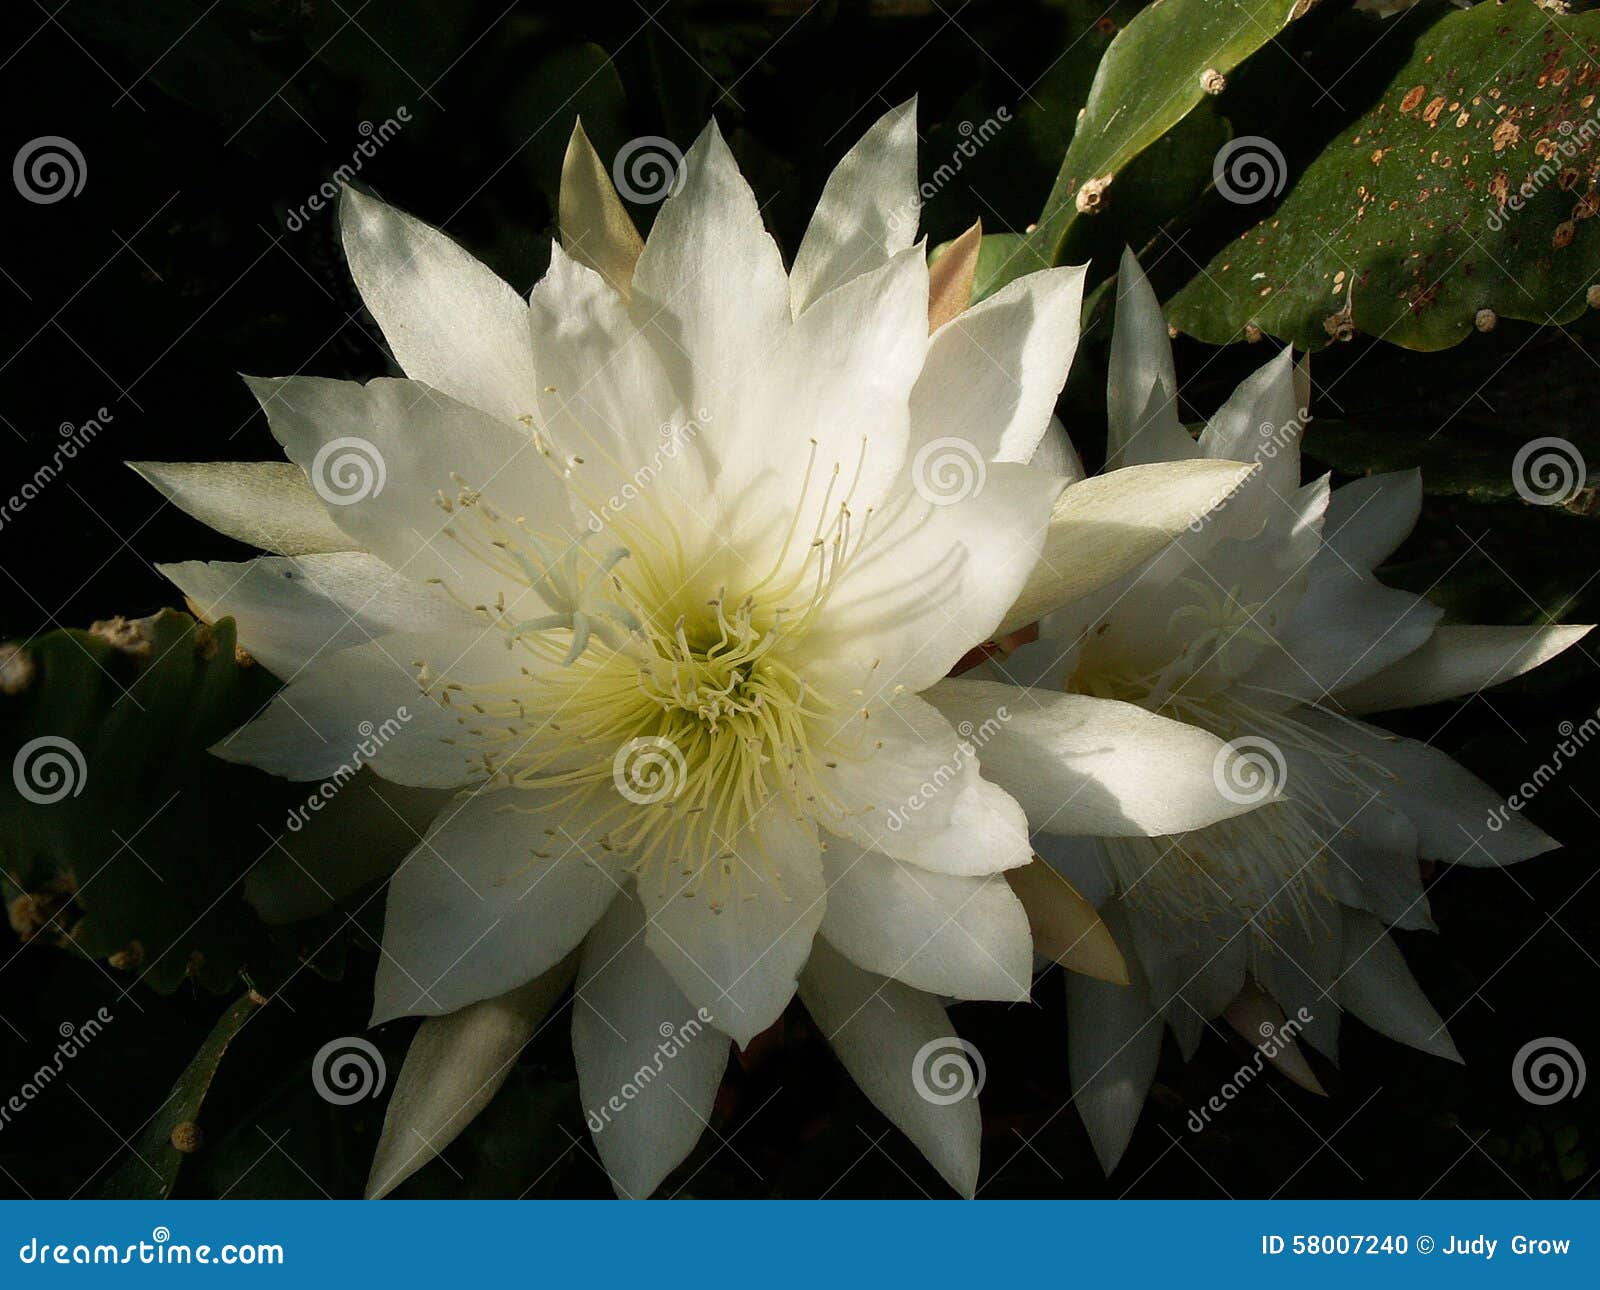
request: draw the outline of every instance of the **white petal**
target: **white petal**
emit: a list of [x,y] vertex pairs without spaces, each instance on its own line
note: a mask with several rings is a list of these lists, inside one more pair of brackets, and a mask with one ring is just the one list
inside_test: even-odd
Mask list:
[[682,993],[645,945],[643,912],[634,898],[619,897],[584,945],[573,1015],[573,1043],[581,1097],[597,1151],[620,1197],[646,1198],[691,1151],[706,1126],[727,1061],[729,1042]]
[[180,509],[227,536],[282,556],[352,550],[358,545],[329,518],[325,505],[313,490],[303,471],[291,461],[198,463],[137,462],[128,464]]
[[1199,440],[1199,449],[1210,459],[1252,462],[1260,465],[1261,487],[1287,502],[1300,486],[1300,442],[1304,428],[1296,400],[1292,350],[1287,347],[1240,384],[1207,425]]
[[484,641],[478,633],[398,633],[319,657],[273,698],[261,715],[213,746],[210,751],[226,760],[250,764],[288,779],[308,781],[352,774],[363,763],[387,779],[420,787],[456,788],[483,776],[478,759],[444,742],[460,734],[460,724],[449,710],[421,692],[415,663],[427,660],[438,675],[447,664],[453,679],[498,681],[515,674],[515,657],[495,640]]
[[1058,417],[1052,416],[1044,437],[1040,441],[1028,463],[1032,467],[1073,483],[1081,482],[1086,477],[1082,462],[1072,443],[1065,427]]
[[920,206],[916,167],[916,100],[915,96],[882,116],[843,157],[828,179],[794,260],[790,280],[791,307],[796,317],[827,292],[874,268],[912,244],[918,227]]
[[1458,1062],[1462,1060],[1441,1019],[1416,982],[1399,951],[1381,925],[1368,915],[1351,912],[1344,919],[1343,962],[1337,990],[1342,1006],[1383,1035],[1431,1054]]
[[562,168],[559,198],[559,221],[562,248],[574,259],[600,273],[624,299],[629,295],[634,268],[644,244],[621,202],[608,170],[591,145],[580,121],[575,121]]
[[1276,647],[1249,674],[1249,683],[1264,690],[1320,701],[1331,693],[1375,674],[1424,645],[1435,629],[1444,611],[1419,596],[1385,586],[1369,575],[1356,573],[1341,565],[1314,570],[1286,623],[1275,634]]
[[517,292],[442,232],[347,186],[341,202],[340,219],[346,256],[361,296],[382,329],[400,367],[410,377],[495,417],[512,422],[532,411],[536,382],[526,305]]
[[1177,385],[1166,321],[1155,295],[1131,251],[1125,249],[1118,275],[1118,294],[1109,367],[1107,469],[1150,463],[1183,461],[1199,456],[1199,450],[1179,419],[1176,400]]
[[1077,1108],[1105,1173],[1109,1175],[1121,1160],[1139,1118],[1158,1064],[1163,1026],[1137,986],[1120,986],[1072,973],[1064,973],[1068,1023],[1068,1066]]
[[971,649],[996,635],[1002,616],[1015,604],[1034,568],[1060,481],[1027,467],[1007,463],[983,464],[962,458],[982,472],[978,491],[944,505],[907,489],[886,510],[867,517],[864,547],[853,554],[829,595],[825,612],[806,639],[808,675],[837,674],[845,688],[861,687],[869,698],[901,688],[917,693],[941,678]]
[[715,873],[682,875],[675,870],[652,870],[639,874],[639,896],[648,914],[647,943],[690,1001],[705,1009],[717,1026],[743,1046],[775,1021],[794,994],[796,979],[807,958],[827,903],[818,842],[811,828],[786,814],[782,803],[775,800],[738,837],[727,840],[730,890],[723,898]]
[[382,948],[376,979],[373,1025],[404,1015],[438,1015],[515,988],[550,969],[576,947],[619,893],[622,875],[588,819],[563,801],[571,796],[563,790],[482,789],[447,805],[428,833],[389,881]]
[[959,732],[936,709],[915,695],[903,694],[864,717],[858,714],[827,735],[827,751],[818,772],[819,802],[827,828],[873,850],[937,872],[970,876],[987,875],[1028,863],[1031,858],[1026,817],[1006,792],[980,777],[981,747],[1004,719],[992,711]]
[[1420,471],[1415,469],[1364,477],[1334,491],[1330,499],[1323,534],[1330,552],[1356,569],[1369,572],[1384,560],[1409,536],[1420,514],[1422,488]]
[[853,845],[842,839],[831,839],[822,857],[828,888],[827,908],[819,934],[859,966],[932,994],[965,999],[1023,1000],[1029,996],[1032,976],[1032,948],[1026,912],[1003,877],[970,878],[932,872]]
[[979,727],[999,716],[998,727],[981,749],[982,772],[1021,803],[1032,829],[1058,833],[1115,836],[1157,835],[1194,829],[1251,809],[1221,795],[1213,767],[1224,746],[1221,740],[1198,728],[1160,717],[1128,703],[958,678],[940,683],[923,695],[951,721]]
[[437,589],[399,577],[377,558],[357,551],[286,558],[268,556],[244,563],[190,562],[157,567],[180,588],[204,621],[230,616],[236,620],[239,642],[270,670],[286,680],[313,659],[399,630],[473,630],[475,621]]
[[435,576],[491,600],[503,583],[447,536],[454,517],[439,505],[439,495],[454,500],[465,481],[508,516],[530,515],[537,529],[566,537],[571,529],[568,495],[525,427],[505,424],[415,381],[377,379],[366,385],[314,377],[250,378],[249,385],[268,414],[271,429],[290,457],[307,472],[335,523],[401,574],[419,581]]
[[1425,644],[1364,681],[1334,693],[1340,708],[1356,714],[1418,706],[1473,693],[1524,674],[1568,649],[1593,629],[1587,625],[1553,625],[1537,627],[1465,626],[1438,626]]
[[426,1019],[413,1038],[390,1098],[367,1184],[367,1199],[380,1199],[441,1153],[492,1099],[514,1068],[519,1055],[574,976],[577,959],[570,957],[528,984],[495,998],[483,1000],[450,1014]]
[[1070,485],[1057,496],[1039,560],[997,633],[1012,632],[1134,571],[1165,549],[1175,538],[1196,526],[1248,477],[1250,468],[1237,463],[1205,461],[1161,462],[1118,470]]
[[879,1110],[910,1139],[955,1191],[969,1199],[976,1192],[982,1121],[975,1096],[949,1097],[951,1092],[935,1086],[933,1099],[919,1089],[917,1078],[932,1060],[963,1060],[956,1056],[962,1046],[937,999],[860,969],[820,940],[800,981],[800,995],[812,1017],[859,1088]]
[[1443,752],[1420,742],[1395,736],[1372,726],[1309,712],[1302,719],[1376,768],[1364,771],[1359,761],[1354,768],[1384,803],[1404,813],[1418,829],[1420,857],[1482,867],[1514,863],[1553,849],[1560,844],[1528,821],[1501,795]]
[[912,393],[912,451],[933,440],[953,436],[969,442],[988,460],[1026,463],[1032,457],[1046,431],[1077,346],[1085,267],[1050,268],[1018,279],[938,329],[932,337],[923,371]]
[[712,422],[729,423],[737,410],[742,377],[766,360],[790,324],[789,289],[779,250],[765,230],[756,200],[713,120],[686,156],[679,188],[662,203],[635,269],[629,306],[633,316],[675,374],[685,405],[707,411]]

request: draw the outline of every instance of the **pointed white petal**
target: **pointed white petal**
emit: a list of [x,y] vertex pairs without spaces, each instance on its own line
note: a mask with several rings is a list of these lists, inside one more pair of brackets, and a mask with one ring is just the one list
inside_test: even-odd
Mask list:
[[1137,987],[1116,985],[1071,973],[1064,976],[1067,999],[1069,1073],[1074,1091],[1074,1101],[1105,1173],[1114,1171],[1129,1143],[1153,1079],[1160,1051],[1163,1026]]
[[1107,469],[1143,464],[1183,461],[1197,457],[1200,451],[1179,420],[1176,401],[1177,385],[1166,321],[1155,295],[1131,251],[1125,249],[1118,275],[1118,294],[1109,368]]
[[425,1019],[413,1039],[391,1095],[367,1183],[366,1198],[381,1199],[442,1152],[489,1103],[514,1068],[518,1056],[574,977],[577,965],[576,955],[570,957],[525,985],[496,998],[483,1000],[450,1014]]
[[399,577],[376,557],[357,551],[292,557],[265,557],[244,563],[194,562],[157,566],[160,571],[178,586],[204,621],[234,617],[240,644],[275,674],[287,679],[313,659],[400,630],[473,630],[476,622],[438,589]]
[[828,179],[794,260],[790,280],[791,307],[796,318],[827,292],[878,266],[914,242],[920,210],[916,166],[916,97],[883,115],[843,157]]
[[596,1149],[620,1197],[641,1199],[649,1196],[693,1148],[705,1128],[727,1063],[729,1040],[685,997],[645,944],[643,912],[636,900],[624,895],[615,902],[584,945],[574,1006],[572,1031],[580,1094]]
[[1421,471],[1414,469],[1364,477],[1334,491],[1329,502],[1323,536],[1331,553],[1359,571],[1372,571],[1408,537],[1420,514],[1422,494]]
[[409,377],[507,422],[532,412],[536,384],[526,305],[517,292],[442,232],[347,186],[339,210],[345,253],[361,296],[380,326],[400,366]]
[[953,436],[971,443],[985,459],[1027,463],[1044,435],[1077,347],[1085,267],[1050,268],[1019,279],[939,328],[932,337],[923,371],[912,393],[912,451],[933,440]]
[[1287,502],[1300,487],[1300,442],[1304,428],[1295,395],[1292,350],[1287,347],[1240,384],[1207,425],[1199,440],[1199,448],[1207,458],[1257,463],[1260,468],[1258,486]]
[[1253,985],[1249,985],[1225,1011],[1224,1018],[1241,1037],[1260,1050],[1281,1074],[1304,1090],[1325,1097],[1326,1092],[1293,1038],[1294,1030],[1284,1033],[1285,1015],[1271,998]]
[[138,462],[128,464],[176,506],[216,530],[239,541],[283,556],[353,550],[359,545],[330,519],[324,504],[314,492],[303,471],[291,461],[199,463]]
[[782,803],[775,800],[737,837],[729,840],[727,892],[720,891],[716,872],[684,874],[661,866],[639,874],[639,896],[648,914],[647,943],[689,1000],[706,1010],[716,1026],[744,1046],[776,1020],[794,994],[796,979],[807,958],[827,903],[818,842],[811,828],[788,815]]
[[1021,804],[1034,831],[1109,836],[1157,835],[1195,829],[1252,808],[1223,796],[1213,767],[1224,748],[1222,741],[1199,728],[1157,716],[1133,705],[1079,695],[1009,686],[1001,683],[955,679],[942,682],[923,695],[952,722],[997,727],[981,749],[982,774],[1002,787]]
[[1032,949],[1026,912],[1002,877],[971,878],[931,872],[858,847],[843,839],[830,839],[822,859],[828,887],[827,910],[818,932],[860,967],[937,995],[965,999],[1021,1000],[1028,998],[1032,976]]
[[1578,642],[1593,628],[1588,625],[1552,625],[1535,627],[1466,626],[1438,626],[1425,644],[1368,679],[1336,692],[1334,697],[1342,709],[1356,714],[1419,706],[1473,693],[1529,672]]
[[1381,1034],[1425,1052],[1457,1062],[1462,1060],[1443,1022],[1418,985],[1397,948],[1381,924],[1367,915],[1350,911],[1344,919],[1343,960],[1337,991],[1342,1006]]
[[437,1015],[506,992],[549,970],[576,947],[618,894],[622,872],[602,846],[591,822],[569,806],[563,790],[484,789],[450,803],[389,882],[381,954],[375,984],[374,1025],[402,1015]]
[[[954,1061],[962,1048],[937,998],[864,971],[819,939],[799,984],[801,998],[843,1065],[870,1101],[913,1142],[957,1194],[970,1198],[976,1192],[982,1123],[975,1094],[953,1098],[940,1086],[930,1099],[917,1082],[930,1059],[942,1054]],[[966,1083],[974,1083],[969,1066]]]

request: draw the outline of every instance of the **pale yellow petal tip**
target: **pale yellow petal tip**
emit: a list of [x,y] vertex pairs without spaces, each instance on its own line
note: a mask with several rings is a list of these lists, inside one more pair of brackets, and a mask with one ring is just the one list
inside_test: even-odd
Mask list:
[[980,218],[965,232],[948,244],[929,267],[929,335],[965,310],[970,303],[982,242],[982,223]]
[[579,119],[575,123],[563,161],[558,206],[558,223],[562,247],[574,259],[601,274],[613,288],[626,297],[630,290],[634,269],[644,244],[618,195],[609,170],[592,145]]
[[1006,872],[1007,880],[1027,913],[1037,952],[1055,961],[1068,970],[1112,984],[1127,986],[1130,982],[1126,960],[1097,910],[1071,883],[1046,862],[1036,857],[1029,865]]
[[1323,1097],[1329,1096],[1295,1040],[1301,1026],[1285,1019],[1284,1013],[1270,997],[1254,985],[1247,985],[1223,1014],[1225,1021],[1246,1041],[1255,1045],[1280,1074],[1305,1091]]

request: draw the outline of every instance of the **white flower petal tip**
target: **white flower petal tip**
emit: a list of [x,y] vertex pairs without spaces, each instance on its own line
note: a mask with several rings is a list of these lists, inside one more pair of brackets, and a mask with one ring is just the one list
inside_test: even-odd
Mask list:
[[1131,466],[1068,486],[1056,499],[1040,559],[996,635],[1014,631],[1138,569],[1184,532],[1203,527],[1209,514],[1223,505],[1252,473],[1252,467],[1233,462],[1200,460]]
[[1383,1036],[1460,1065],[1464,1062],[1444,1023],[1413,977],[1401,953],[1381,923],[1367,914],[1346,910],[1343,923],[1342,954],[1343,963],[1336,986],[1340,1005]]
[[1112,1174],[1122,1159],[1141,1114],[1159,1059],[1163,1028],[1160,1018],[1151,1010],[1140,989],[1119,986],[1069,972],[1066,976],[1069,1073],[1074,1091],[1074,1101],[1105,1175]]
[[389,1102],[365,1192],[366,1199],[382,1199],[444,1150],[492,1099],[512,1071],[518,1056],[575,977],[578,957],[574,954],[536,979],[500,997],[474,1003],[454,1013],[425,1020],[412,1041]]
[[942,1005],[932,996],[862,969],[820,940],[800,982],[800,996],[810,1015],[862,1092],[921,1152],[957,1194],[969,1199],[975,1196],[979,1173],[982,1127],[977,1098],[986,1074],[981,1053],[955,1035]]
[[558,217],[562,247],[573,258],[598,272],[625,301],[629,296],[634,270],[644,245],[617,192],[608,168],[594,149],[579,119],[575,124],[563,161],[560,184]]
[[1025,867],[1008,871],[1005,876],[1027,913],[1036,951],[1073,972],[1125,987],[1130,981],[1127,963],[1113,936],[1093,905],[1074,888],[1071,883],[1043,860],[1036,859]]
[[1536,627],[1464,626],[1437,626],[1425,644],[1371,677],[1332,696],[1345,711],[1360,714],[1413,707],[1468,695],[1526,674],[1577,644],[1593,630],[1592,625],[1556,625]]
[[284,556],[357,550],[361,545],[339,528],[299,467],[288,461],[249,463],[196,463],[132,462],[126,463],[174,505],[215,530],[250,545]]
[[1294,1028],[1287,1026],[1283,1011],[1262,991],[1252,986],[1245,988],[1224,1013],[1224,1019],[1238,1034],[1266,1057],[1280,1073],[1301,1089],[1319,1096],[1328,1094],[1294,1039]]

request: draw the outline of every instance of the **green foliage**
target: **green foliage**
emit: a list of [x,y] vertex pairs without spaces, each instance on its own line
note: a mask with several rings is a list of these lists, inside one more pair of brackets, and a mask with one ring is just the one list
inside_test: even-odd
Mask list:
[[1540,323],[1570,322],[1586,310],[1586,291],[1600,276],[1600,114],[1593,68],[1600,49],[1600,15],[1560,16],[1525,0],[1420,15],[1410,58],[1378,98],[1300,174],[1280,207],[1221,250],[1172,302],[1169,318],[1181,329],[1214,344],[1240,339],[1251,325],[1305,349],[1317,349],[1358,329],[1410,348],[1440,350],[1468,336],[1481,312]]

